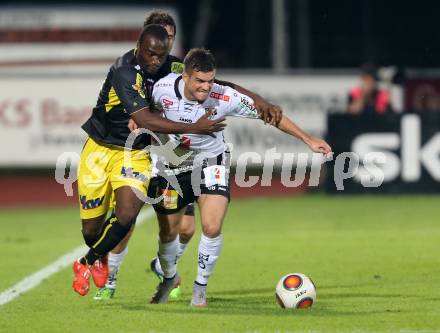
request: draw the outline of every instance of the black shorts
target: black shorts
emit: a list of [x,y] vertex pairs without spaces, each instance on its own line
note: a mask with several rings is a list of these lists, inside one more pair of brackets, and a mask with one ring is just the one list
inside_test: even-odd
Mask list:
[[218,156],[214,161],[214,163],[206,164],[199,168],[176,175],[175,178],[180,187],[182,195],[179,195],[175,188],[172,184],[170,180],[165,177],[159,176],[152,179],[149,186],[148,193],[149,198],[155,198],[164,197],[157,204],[153,204],[154,209],[158,213],[167,215],[176,213],[185,207],[197,201],[200,194],[211,194],[224,196],[230,201],[229,176],[229,164],[224,165],[225,160],[229,161],[229,152],[227,160],[224,154]]
[[192,203],[190,203],[186,208],[184,215],[189,216],[193,216],[195,215],[194,210],[194,204]]

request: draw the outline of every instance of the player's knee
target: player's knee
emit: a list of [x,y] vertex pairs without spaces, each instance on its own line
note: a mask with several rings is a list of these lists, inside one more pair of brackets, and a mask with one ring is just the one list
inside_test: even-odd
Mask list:
[[195,226],[193,225],[184,225],[186,226],[182,226],[179,231],[179,235],[181,242],[186,243],[190,241],[195,232]]
[[190,233],[186,232],[182,232],[184,233],[180,232],[179,235],[179,236],[181,243],[188,243],[191,239],[194,234],[194,229],[193,232]]
[[94,243],[98,240],[99,236],[99,229],[93,228],[95,227],[83,226],[82,230],[82,234],[85,242],[89,247],[92,247]]
[[214,238],[220,235],[221,233],[221,228],[220,224],[216,224],[212,223],[214,224],[209,224],[203,225],[203,234],[208,237],[210,238]]
[[167,243],[171,242],[175,240],[177,236],[177,233],[174,234],[164,233],[159,232],[159,237],[161,242],[163,243]]
[[131,209],[127,209],[121,208],[123,209],[116,210],[115,215],[119,223],[124,226],[129,226],[135,222],[137,216],[137,212],[135,210]]
[[82,220],[82,234],[86,244],[90,247],[99,239],[100,233],[101,230],[104,217],[100,217],[98,218],[90,219],[86,219]]
[[177,236],[179,231],[177,226],[167,226],[167,228],[161,228],[159,232],[159,237],[162,243],[167,243],[173,241]]

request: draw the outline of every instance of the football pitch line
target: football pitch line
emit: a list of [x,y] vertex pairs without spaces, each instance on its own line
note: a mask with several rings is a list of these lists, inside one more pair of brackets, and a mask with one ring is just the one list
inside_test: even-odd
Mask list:
[[[38,271],[26,277],[10,288],[0,293],[0,306],[10,302],[20,295],[32,289],[40,284],[44,280],[68,266],[70,266],[73,261],[85,253],[89,249],[85,244],[75,248],[52,263]],[[155,214],[153,208],[148,208],[141,211],[136,222],[137,226],[142,224]]]

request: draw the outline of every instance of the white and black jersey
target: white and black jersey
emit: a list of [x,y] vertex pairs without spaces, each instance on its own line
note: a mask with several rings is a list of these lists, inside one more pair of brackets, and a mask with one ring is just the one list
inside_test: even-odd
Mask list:
[[[168,119],[176,122],[193,123],[197,122],[206,113],[210,111],[212,112],[211,120],[230,116],[251,118],[258,119],[259,117],[252,98],[238,92],[230,87],[217,84],[213,85],[207,99],[202,103],[186,99],[184,95],[184,82],[181,75],[174,74],[170,74],[160,80],[154,85],[152,99],[156,106],[163,111],[163,115]],[[193,134],[172,134],[168,135],[160,134],[159,136],[163,144],[169,141],[173,142],[177,154],[181,156],[189,152],[193,153],[181,166],[192,164],[195,156],[202,154],[202,156],[211,157],[217,156],[221,154],[225,151],[225,144],[223,131],[214,134],[214,136]]]
[[[229,170],[230,158],[224,140],[223,132],[216,132],[214,136],[191,134],[158,134],[162,144],[172,143],[176,155],[181,156],[192,153],[187,159],[177,164],[167,160],[162,156],[158,156],[159,160],[166,165],[165,174],[173,174],[182,192],[179,196],[175,187],[167,178],[159,175],[149,186],[149,197],[154,198],[163,197],[159,203],[152,206],[159,214],[173,214],[194,201],[202,194],[208,194],[221,195],[230,198],[229,181]],[[164,117],[176,122],[195,123],[208,112],[212,111],[211,120],[229,116],[253,118],[260,118],[251,98],[238,92],[230,87],[214,84],[206,100],[202,103],[187,100],[184,95],[184,82],[181,76],[176,74],[166,76],[155,84],[153,90],[153,100],[157,108],[163,111]],[[193,163],[197,159],[202,164]]]

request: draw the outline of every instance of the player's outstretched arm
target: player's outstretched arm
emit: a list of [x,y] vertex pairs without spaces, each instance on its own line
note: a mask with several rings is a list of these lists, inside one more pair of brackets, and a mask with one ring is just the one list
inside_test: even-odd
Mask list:
[[222,131],[226,125],[224,122],[224,118],[213,120],[209,119],[211,113],[207,113],[203,116],[195,123],[191,124],[175,122],[162,117],[160,113],[150,111],[149,108],[144,108],[130,115],[138,127],[148,129],[155,132],[170,134],[176,134],[189,133],[206,135],[210,135],[216,132]]
[[231,82],[225,81],[215,80],[216,83],[222,85],[231,87],[239,92],[252,98],[255,106],[260,113],[260,117],[264,122],[274,126],[278,125],[282,118],[282,110],[279,106],[272,104],[267,101],[262,97],[254,92],[250,91],[243,87]]
[[332,149],[325,140],[319,139],[312,136],[304,131],[286,116],[283,115],[282,119],[278,125],[278,128],[282,131],[295,137],[299,139],[309,146],[310,149],[314,152],[321,153],[325,155],[328,155],[332,153]]

